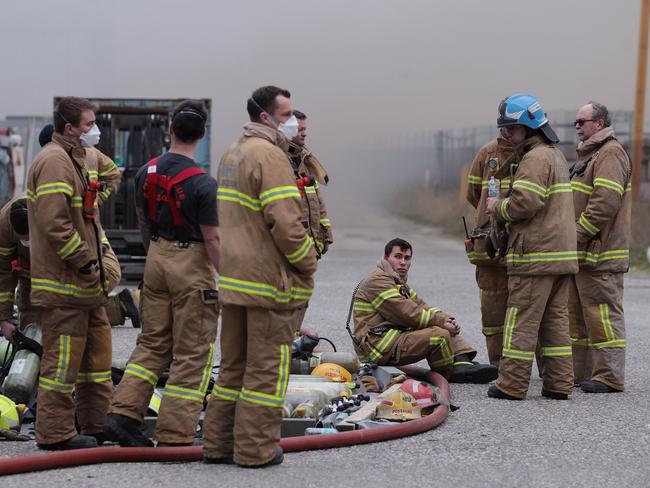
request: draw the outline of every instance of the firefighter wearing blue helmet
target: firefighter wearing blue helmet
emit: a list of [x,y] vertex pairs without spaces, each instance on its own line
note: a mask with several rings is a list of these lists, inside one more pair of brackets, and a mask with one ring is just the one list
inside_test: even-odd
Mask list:
[[488,396],[502,399],[521,400],[526,398],[537,343],[544,362],[542,370],[542,396],[553,399],[567,399],[573,387],[573,375],[567,303],[571,275],[578,271],[575,222],[573,216],[573,203],[567,162],[555,145],[558,140],[540,104],[534,96],[518,93],[501,101],[497,123],[502,137],[513,145],[514,156],[506,197],[488,198],[486,211],[507,229],[509,234],[506,257],[508,276],[508,305],[504,327],[502,355],[497,382],[489,387]]

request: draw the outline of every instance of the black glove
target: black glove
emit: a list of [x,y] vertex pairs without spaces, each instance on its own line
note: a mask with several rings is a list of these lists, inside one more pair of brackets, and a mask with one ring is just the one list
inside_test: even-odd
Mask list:
[[99,268],[96,260],[92,260],[80,268],[79,271],[81,274],[88,275],[92,273],[97,273],[99,270]]

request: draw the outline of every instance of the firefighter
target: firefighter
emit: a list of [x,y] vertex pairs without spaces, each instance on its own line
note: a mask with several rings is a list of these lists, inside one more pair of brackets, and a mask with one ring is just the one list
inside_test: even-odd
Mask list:
[[623,309],[623,275],[629,268],[629,257],[631,209],[631,164],[626,152],[615,137],[609,113],[605,106],[596,102],[590,102],[578,110],[575,125],[580,142],[577,151],[578,158],[570,173],[575,213],[580,271],[573,278],[570,296],[569,313],[573,346],[574,380],[584,392],[593,393],[619,392],[624,390],[624,374],[626,339]]
[[354,298],[354,333],[353,340],[356,351],[363,362],[397,366],[417,362],[425,358],[431,369],[448,377],[450,382],[463,383],[486,383],[496,378],[498,370],[495,366],[475,363],[476,350],[460,336],[460,324],[451,316],[440,309],[429,305],[407,284],[408,274],[412,261],[412,245],[403,239],[394,238],[385,245],[384,256],[370,275],[360,283]]
[[278,464],[284,460],[282,450],[278,445],[284,400],[289,377],[292,339],[299,326],[301,312],[312,295],[317,256],[311,237],[302,224],[301,196],[286,153],[289,143],[296,135],[298,127],[288,91],[274,86],[266,86],[255,90],[246,103],[251,122],[244,126],[243,136],[231,145],[222,158],[218,170],[219,217],[223,230],[221,270],[219,288],[222,313],[221,349],[222,357],[219,376],[208,405],[204,423],[204,460],[208,463],[236,463],[242,466],[257,467]]
[[541,372],[543,382],[542,395],[552,399],[567,399],[573,387],[573,380],[567,304],[570,275],[576,273],[578,268],[570,181],[566,161],[555,145],[558,139],[537,99],[530,95],[518,93],[501,102],[497,122],[502,137],[513,145],[515,160],[507,198],[487,198],[487,210],[499,223],[506,223],[509,230],[507,262],[508,278],[508,307],[505,320],[502,354],[497,382],[488,389],[488,397],[519,400],[526,398],[532,365],[538,341],[544,365]]
[[471,235],[467,255],[471,263],[476,265],[475,277],[480,291],[480,298],[482,322],[482,332],[485,337],[488,356],[490,363],[498,367],[502,349],[503,337],[503,328],[507,306],[508,291],[506,266],[505,259],[497,254],[492,253],[492,258],[486,251],[486,244],[490,238],[490,217],[484,212],[488,193],[488,183],[492,177],[500,182],[500,192],[505,195],[508,189],[510,178],[510,161],[512,154],[512,149],[509,143],[500,136],[482,147],[475,156],[468,177],[466,200],[476,209],[476,225]]
[[[26,197],[16,197],[8,202],[0,211],[0,328],[5,336],[10,339],[16,327],[12,324],[13,304],[16,303],[19,313],[18,322],[21,329],[31,323],[40,323],[39,310],[30,303],[30,249],[27,202]],[[116,256],[104,235],[102,239],[103,260],[108,290],[114,289],[121,281],[121,270]],[[110,297],[107,305],[116,309],[115,314],[123,324],[125,316],[133,316],[132,320],[137,320],[137,308],[129,291],[125,289],[117,295]],[[134,307],[136,315],[131,315]],[[108,314],[112,326],[111,313]]]
[[[94,139],[96,107],[84,98],[64,97],[58,104],[53,114],[55,131],[51,143],[42,148],[29,169],[27,180],[28,218],[31,270],[31,303],[42,310],[40,319],[43,330],[43,354],[41,362],[36,429],[36,439],[40,448],[54,450],[94,447],[103,438],[102,429],[111,391],[111,331],[105,309],[105,271],[102,267],[101,238],[103,232],[96,216],[89,174],[84,161]],[[79,435],[75,426],[75,414],[80,430]]]
[[201,171],[193,159],[196,147],[205,134],[208,113],[201,101],[185,100],[178,105],[172,115],[170,130],[172,142],[169,152],[151,161],[140,169],[136,175],[137,203],[144,211],[151,236],[145,268],[142,296],[142,331],[126,366],[124,375],[113,396],[104,431],[108,439],[119,442],[121,446],[150,446],[154,444],[140,430],[153,390],[165,368],[171,368],[165,387],[154,434],[158,446],[191,445],[212,372],[218,313],[218,299],[215,287],[219,261],[219,233],[217,215],[217,191],[215,179]]

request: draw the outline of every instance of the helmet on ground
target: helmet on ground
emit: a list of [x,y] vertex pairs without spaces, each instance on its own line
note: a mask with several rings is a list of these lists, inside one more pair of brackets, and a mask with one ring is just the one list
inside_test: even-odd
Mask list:
[[551,142],[556,143],[559,139],[553,129],[551,128],[547,117],[536,97],[523,93],[518,93],[503,99],[499,106],[499,115],[497,119],[497,125],[499,128],[516,125],[521,125],[534,130],[540,129]]
[[339,365],[334,363],[322,363],[315,368],[311,373],[311,375],[320,376],[335,382],[352,382],[352,375],[346,369]]
[[377,406],[376,413],[376,418],[392,420],[409,420],[421,418],[421,407],[416,402],[415,398],[402,390],[397,390],[389,395]]
[[434,406],[437,402],[434,399],[434,392],[432,387],[413,379],[408,379],[400,386],[400,390],[412,396],[415,400],[415,404],[423,408]]
[[0,429],[11,429],[18,430],[20,426],[20,419],[16,404],[9,398],[3,395],[0,395]]

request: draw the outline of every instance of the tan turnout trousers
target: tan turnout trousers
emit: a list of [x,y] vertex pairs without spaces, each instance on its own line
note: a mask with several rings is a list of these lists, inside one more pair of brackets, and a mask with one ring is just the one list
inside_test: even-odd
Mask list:
[[174,242],[159,238],[151,242],[145,267],[144,284],[142,295],[142,330],[127,364],[123,378],[113,396],[110,412],[127,416],[141,422],[147,409],[154,388],[160,376],[166,368],[170,366],[170,375],[165,387],[154,434],[154,440],[170,443],[190,443],[193,439],[212,371],[218,314],[218,301],[215,294],[215,276],[203,244],[194,242],[185,248]]
[[42,309],[40,317],[43,333],[43,356],[41,361],[36,422],[36,439],[39,444],[51,444],[65,441],[77,435],[75,424],[75,412],[81,434],[94,434],[102,432],[105,417],[108,409],[112,387],[111,376],[112,334],[104,306],[91,309],[78,309],[68,308]]
[[506,314],[508,297],[508,282],[507,269],[503,266],[476,266],[476,279],[480,294],[480,300],[482,324],[482,332],[485,337],[488,357],[491,364],[498,367],[502,355],[503,337],[503,328]]
[[541,372],[544,390],[557,393],[570,394],[573,387],[573,373],[567,304],[571,275],[510,275],[509,280],[509,297],[504,329],[503,350],[496,387],[509,395],[525,399],[528,390],[532,364],[538,342],[544,365]]
[[204,457],[209,458],[224,458],[233,456],[236,463],[243,465],[258,465],[266,463],[274,457],[276,446],[280,438],[283,404],[289,377],[291,354],[291,343],[302,309],[278,310],[230,305],[223,305],[221,343],[222,359],[217,383],[210,398],[204,421]]
[[626,335],[623,308],[623,300],[624,278],[623,273],[606,273],[598,274],[581,271],[572,278],[569,300],[569,314],[571,326],[571,338],[573,346],[573,358],[575,382],[580,383],[586,380],[597,380],[618,391],[624,391]]

